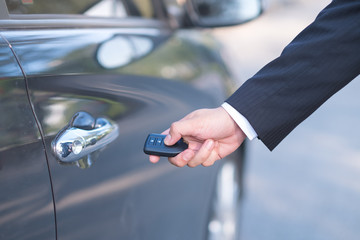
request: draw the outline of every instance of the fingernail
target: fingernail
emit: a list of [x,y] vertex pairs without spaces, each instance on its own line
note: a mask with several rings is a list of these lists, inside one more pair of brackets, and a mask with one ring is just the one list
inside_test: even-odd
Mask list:
[[168,145],[171,139],[171,135],[169,134],[165,137],[164,142],[167,146]]
[[214,145],[214,141],[212,140],[208,140],[205,145],[205,146],[208,150],[212,150]]

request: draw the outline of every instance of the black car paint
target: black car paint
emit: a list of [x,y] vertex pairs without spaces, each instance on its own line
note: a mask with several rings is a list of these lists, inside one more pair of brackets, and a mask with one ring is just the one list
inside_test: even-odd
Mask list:
[[[11,82],[22,87],[17,91],[13,101],[0,101],[10,115],[1,118],[1,125],[11,122],[15,126],[8,141],[28,130],[26,136],[18,137],[20,144],[4,142],[0,160],[3,167],[0,174],[4,178],[2,190],[14,184],[12,194],[19,194],[13,197],[1,195],[1,205],[4,212],[11,211],[6,204],[16,198],[30,201],[21,212],[10,221],[2,213],[0,228],[5,239],[93,239],[205,239],[208,217],[216,174],[220,164],[210,168],[179,169],[169,165],[164,158],[158,165],[151,165],[141,150],[148,132],[160,132],[172,122],[197,108],[218,106],[228,90],[223,82],[230,78],[215,49],[210,48],[213,44],[205,34],[190,30],[174,32],[163,26],[148,28],[145,23],[143,28],[119,27],[99,26],[87,28],[84,23],[78,28],[75,22],[72,27],[48,28],[43,23],[39,29],[35,24],[24,30],[17,27],[0,32],[3,37],[7,39],[20,63],[26,77],[31,105],[27,101],[24,78],[14,57],[5,43],[0,48],[13,61],[2,61],[1,72],[2,83]],[[72,116],[78,111],[85,111],[96,117],[105,116],[118,123],[120,136],[99,154],[93,166],[87,169],[81,169],[75,166],[60,164],[51,153],[51,142],[57,133],[70,121]],[[99,46],[115,36],[129,37],[139,36],[151,39],[155,47],[146,55],[120,68],[108,69],[101,66],[96,58]],[[14,222],[20,224],[27,219],[22,235],[12,235],[13,225],[6,233],[6,227]],[[39,131],[43,132],[51,179],[49,175]],[[8,65],[17,70],[16,76],[7,76]],[[31,110],[32,106],[41,127],[37,129]],[[56,217],[53,211],[50,180],[52,184]],[[10,169],[16,181],[6,178]],[[13,108],[24,108],[15,115]],[[36,197],[28,194],[37,191]],[[24,215],[35,215],[36,219]],[[61,27],[61,19],[56,23]],[[23,187],[20,181],[26,182]]]
[[8,44],[4,39],[0,37],[0,108],[1,112],[0,123],[0,187],[1,191],[0,196],[0,239],[54,239],[55,233],[55,221],[51,185],[49,179],[48,167],[44,152],[44,148],[36,122],[28,100],[26,86],[23,74]]

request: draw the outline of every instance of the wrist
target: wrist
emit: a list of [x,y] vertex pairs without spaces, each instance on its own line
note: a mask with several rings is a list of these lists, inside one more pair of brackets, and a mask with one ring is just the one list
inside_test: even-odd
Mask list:
[[255,130],[254,129],[245,117],[229,104],[226,102],[225,102],[220,106],[223,108],[236,124],[249,139],[252,140],[258,136]]
[[246,135],[241,128],[236,122],[226,109],[221,106],[217,108],[219,109],[219,111],[225,120],[222,122],[226,123],[223,125],[228,127],[231,126],[232,131],[239,133],[246,138]]

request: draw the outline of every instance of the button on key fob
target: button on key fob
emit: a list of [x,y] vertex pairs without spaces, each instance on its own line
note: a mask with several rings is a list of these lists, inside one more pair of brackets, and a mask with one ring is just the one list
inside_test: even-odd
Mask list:
[[164,144],[164,140],[166,136],[167,135],[155,134],[149,134],[145,142],[144,147],[144,153],[151,155],[161,156],[168,157],[173,157],[188,148],[188,144],[183,141],[181,138],[178,142],[171,146],[168,146]]

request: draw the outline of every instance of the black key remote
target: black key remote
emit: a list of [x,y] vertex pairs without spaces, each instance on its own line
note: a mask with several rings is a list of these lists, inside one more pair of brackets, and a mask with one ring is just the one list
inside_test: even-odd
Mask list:
[[168,157],[173,157],[188,148],[188,144],[183,141],[181,138],[178,142],[171,146],[168,146],[164,144],[164,140],[166,136],[167,135],[155,134],[149,134],[145,142],[144,147],[144,153],[151,155],[161,156]]

